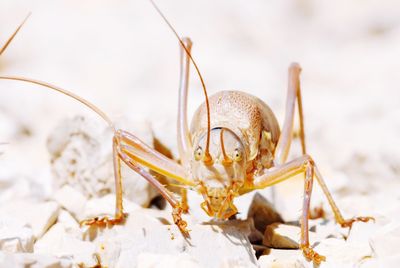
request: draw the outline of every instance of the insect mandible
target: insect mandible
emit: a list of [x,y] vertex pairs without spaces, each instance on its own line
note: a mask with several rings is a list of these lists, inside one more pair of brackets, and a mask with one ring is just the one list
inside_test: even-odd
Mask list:
[[[309,208],[314,178],[320,186],[333,211],[337,223],[344,227],[351,227],[355,221],[369,221],[373,217],[356,217],[345,220],[333,199],[312,157],[307,154],[306,148],[301,94],[299,77],[301,69],[298,63],[292,63],[289,68],[286,113],[281,129],[271,109],[261,99],[239,91],[221,91],[208,98],[205,83],[197,65],[191,54],[192,41],[188,38],[181,38],[152,0],[149,0],[179,40],[181,51],[181,64],[177,126],[177,140],[180,163],[171,160],[144,143],[133,134],[121,129],[116,129],[108,116],[93,104],[69,91],[45,82],[17,76],[0,76],[4,80],[14,80],[31,83],[55,90],[79,101],[100,115],[115,131],[112,141],[116,197],[116,211],[113,217],[98,217],[82,221],[81,225],[91,225],[118,224],[123,222],[126,215],[123,210],[121,164],[125,164],[145,178],[166,200],[173,207],[172,218],[183,234],[188,235],[187,222],[181,217],[188,209],[185,197],[180,200],[155,178],[147,169],[173,179],[185,188],[193,190],[202,195],[205,200],[199,206],[211,217],[224,220],[239,212],[234,203],[234,198],[254,190],[268,187],[293,177],[298,174],[304,174],[304,192],[302,213],[300,221],[301,229],[300,247],[305,257],[318,265],[325,257],[315,252],[310,245],[308,231]],[[194,66],[199,77],[204,91],[205,101],[195,112],[190,129],[187,120],[187,106],[189,71],[190,62]],[[293,136],[296,105],[300,127],[300,137],[303,155],[288,162],[288,156]],[[22,26],[23,22],[0,50],[0,56]]]

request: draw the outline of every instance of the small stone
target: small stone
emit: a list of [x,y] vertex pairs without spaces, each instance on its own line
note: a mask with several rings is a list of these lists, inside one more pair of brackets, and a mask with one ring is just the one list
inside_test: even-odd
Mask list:
[[27,267],[32,268],[70,268],[75,267],[70,259],[66,258],[59,258],[46,254],[19,253],[15,254],[8,254],[0,251],[0,267],[14,267],[23,268]]
[[96,248],[94,244],[85,241],[81,241],[81,238],[74,237],[73,235],[68,234],[65,228],[62,223],[57,223],[39,240],[35,243],[34,248],[34,253],[47,254],[51,254],[58,257],[72,257],[75,263],[83,263],[86,265],[94,265],[95,263],[93,256],[96,252]]
[[273,249],[269,249],[267,255],[263,255],[258,259],[258,263],[260,268],[268,267],[281,268],[304,268],[309,266],[302,253],[300,250],[291,250]]
[[370,244],[376,256],[381,257],[387,257],[399,254],[400,236],[400,223],[394,221],[379,229],[370,239]]
[[84,209],[87,201],[86,197],[77,190],[68,185],[65,185],[54,193],[54,200],[56,201],[64,208],[74,215],[80,215]]
[[75,230],[80,228],[79,224],[78,223],[72,215],[67,211],[63,209],[61,209],[59,215],[57,219],[57,223],[61,223],[66,228],[67,232],[70,230]]
[[40,238],[57,219],[60,207],[56,202],[51,201],[47,202],[39,203],[24,201],[18,201],[13,203],[8,204],[0,209],[0,213],[4,213],[13,217],[19,220],[20,222],[32,227],[34,237],[37,239]]
[[261,232],[264,233],[267,226],[273,223],[278,222],[283,223],[283,220],[280,215],[275,209],[273,205],[265,198],[261,194],[257,193],[254,196],[247,215],[248,218],[253,218],[255,227]]
[[36,242],[34,246],[34,252],[37,253],[50,253],[56,255],[54,254],[58,252],[58,250],[62,245],[64,236],[67,234],[63,225],[59,223],[57,223],[51,227],[46,234],[38,240]]
[[321,266],[321,268],[326,267],[354,267],[362,263],[366,259],[372,257],[372,251],[368,244],[364,243],[356,242],[347,242],[343,239],[329,238],[328,239],[322,240],[319,244],[315,246],[314,250],[318,253],[326,257],[326,261]]
[[379,228],[381,228],[378,224],[372,221],[368,222],[354,222],[351,229],[350,228],[349,234],[347,238],[347,242],[360,242],[368,244],[369,243],[369,239],[376,233]]
[[[184,268],[189,267],[198,268],[203,267],[195,260],[187,254],[184,253],[175,255],[169,254],[160,254],[144,253],[138,254],[136,267],[144,268],[163,267],[167,268],[168,267]],[[118,267],[131,267],[133,263],[125,263],[119,262]]]
[[[275,224],[268,225],[265,231],[264,235],[263,244],[268,247],[274,248],[287,249],[298,249],[299,247],[300,236],[301,232],[301,228],[297,226],[289,225],[278,223],[273,223]],[[309,238],[311,245],[315,240],[316,236],[314,232],[309,232]]]
[[[115,214],[115,206],[116,198],[115,194],[109,194],[99,198],[92,198],[86,203],[82,213],[78,216],[78,220],[81,221],[90,218],[96,217],[100,217],[106,215],[113,217]],[[128,212],[136,210],[140,208],[140,206],[126,199],[123,199],[123,204],[124,212]]]
[[[144,252],[161,254],[174,255],[187,254],[201,266],[210,267],[220,267],[223,262],[236,263],[242,263],[249,266],[256,264],[256,260],[252,246],[247,237],[250,233],[250,228],[248,222],[238,221],[231,221],[219,223],[209,223],[202,225],[189,223],[188,228],[191,230],[189,239],[185,238],[180,231],[175,225],[170,225],[165,221],[163,213],[160,213],[160,217],[155,216],[149,209],[140,209],[128,212],[130,213],[124,224],[113,226],[113,228],[104,228],[97,231],[95,235],[86,237],[95,244],[97,248],[103,248],[99,252],[102,262],[106,266],[116,263],[116,267],[129,267],[138,262],[138,256]],[[183,215],[184,220],[187,216]]]
[[33,247],[34,239],[32,230],[30,227],[24,226],[19,222],[17,220],[7,216],[0,216],[0,250],[11,253],[22,252],[33,252]]

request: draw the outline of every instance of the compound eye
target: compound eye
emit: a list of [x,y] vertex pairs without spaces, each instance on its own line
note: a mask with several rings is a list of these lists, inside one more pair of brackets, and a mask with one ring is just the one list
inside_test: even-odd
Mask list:
[[203,157],[203,151],[201,146],[198,146],[194,153],[194,157],[196,161],[198,161],[202,159]]
[[233,156],[233,160],[236,162],[238,162],[242,160],[242,151],[238,148],[237,147],[234,151]]

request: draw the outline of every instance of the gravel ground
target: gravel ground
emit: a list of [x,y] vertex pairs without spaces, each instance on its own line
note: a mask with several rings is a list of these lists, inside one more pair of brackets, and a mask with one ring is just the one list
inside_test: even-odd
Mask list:
[[[313,207],[322,205],[327,213],[327,221],[315,220],[317,250],[327,256],[327,262],[320,267],[392,267],[399,262],[400,222],[400,151],[397,147],[400,130],[400,88],[397,82],[400,52],[400,5],[398,1],[310,1],[174,1],[158,1],[162,9],[181,35],[191,37],[194,43],[193,54],[204,76],[210,95],[222,89],[242,90],[265,100],[276,113],[279,122],[283,122],[288,66],[294,60],[302,65],[302,89],[308,150],[318,165],[339,206],[346,216],[375,216],[376,223],[356,224],[350,233],[335,226],[327,203],[316,185],[312,200]],[[312,267],[297,250],[269,249],[257,260],[249,239],[252,224],[247,221],[218,226],[199,224],[203,220],[209,220],[198,207],[199,196],[190,196],[192,213],[187,220],[192,223],[193,243],[198,246],[190,248],[174,228],[154,219],[161,218],[171,222],[168,210],[143,209],[155,195],[154,191],[126,169],[126,192],[128,212],[142,216],[132,218],[125,227],[102,231],[95,235],[77,226],[77,221],[87,216],[112,211],[111,134],[94,114],[75,102],[37,87],[11,82],[0,81],[0,106],[0,266],[23,266],[36,262],[37,267],[48,267],[55,263],[61,268],[80,263],[94,264],[93,254],[98,253],[105,265],[122,267],[185,266],[211,266]],[[175,122],[178,102],[179,48],[176,39],[147,1],[51,1],[1,0],[0,5],[0,42],[4,43],[29,11],[32,15],[0,60],[0,73],[26,76],[47,81],[68,89],[96,104],[123,128],[134,132],[151,144],[155,136],[177,157]],[[297,220],[300,214],[302,185],[299,178],[277,186],[275,207],[286,223]],[[189,99],[189,117],[203,100],[199,81],[193,71]],[[241,219],[245,220],[253,194],[237,200]],[[292,156],[300,155],[300,145],[295,141]],[[147,239],[139,232],[144,225],[149,228]],[[75,181],[67,174],[78,171]],[[261,193],[269,198],[270,190]],[[84,135],[69,135],[75,131]],[[75,166],[69,160],[77,158]]]

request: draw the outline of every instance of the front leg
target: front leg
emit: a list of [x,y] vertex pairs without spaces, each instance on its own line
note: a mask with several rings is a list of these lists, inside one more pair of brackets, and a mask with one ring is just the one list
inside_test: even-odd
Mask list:
[[146,167],[162,175],[172,178],[185,185],[193,186],[195,184],[189,180],[185,179],[185,173],[182,167],[168,158],[164,156],[145,144],[133,135],[125,131],[119,130],[115,132],[113,140],[113,147],[114,167],[116,194],[116,210],[114,218],[110,217],[96,218],[83,221],[81,224],[86,225],[103,225],[108,224],[110,225],[120,223],[124,220],[122,197],[123,193],[122,186],[122,180],[120,166],[122,161],[132,169],[146,179],[168,202],[173,208],[172,214],[174,221],[183,233],[187,235],[186,223],[181,217],[184,208],[172,193],[143,167]]

